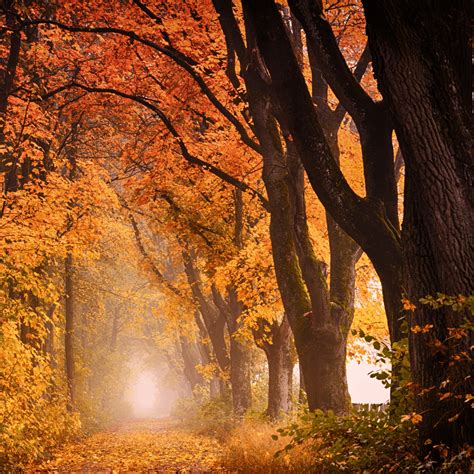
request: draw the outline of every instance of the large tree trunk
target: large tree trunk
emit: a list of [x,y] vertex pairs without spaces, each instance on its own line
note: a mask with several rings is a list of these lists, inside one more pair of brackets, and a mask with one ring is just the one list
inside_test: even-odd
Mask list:
[[472,294],[473,273],[470,243],[472,233],[473,211],[470,197],[468,168],[471,163],[471,65],[469,40],[470,36],[470,2],[458,1],[444,3],[364,0],[369,39],[380,89],[393,114],[396,131],[406,165],[405,212],[402,238],[404,281],[408,299],[416,305],[409,324],[432,329],[425,333],[411,333],[409,340],[411,363],[414,381],[421,394],[415,398],[417,410],[423,417],[420,427],[422,441],[430,438],[434,445],[441,443],[454,447],[473,441],[473,413],[464,397],[474,391],[474,381],[468,356],[472,342],[470,336],[453,337],[453,333],[463,334],[462,325],[471,317],[467,310],[455,311],[450,307],[443,306],[436,310],[425,304],[419,304],[420,298],[440,293],[452,296]]
[[288,187],[290,191],[292,213],[294,217],[294,239],[299,262],[304,280],[308,289],[313,310],[307,316],[310,320],[315,346],[319,353],[311,368],[311,377],[316,381],[317,387],[310,399],[315,399],[315,407],[334,410],[339,413],[347,412],[350,407],[350,398],[348,390],[346,372],[346,352],[347,338],[353,317],[355,277],[355,264],[358,252],[358,245],[340,229],[328,215],[327,222],[330,244],[331,266],[331,281],[329,290],[327,283],[327,265],[322,261],[317,260],[313,250],[307,223],[304,189],[304,170],[292,142],[287,142],[288,164]]
[[229,287],[225,300],[214,285],[212,289],[214,302],[226,319],[230,342],[230,379],[232,390],[233,411],[238,416],[242,416],[251,406],[252,402],[250,372],[250,359],[249,348],[239,340],[237,333],[241,325],[240,318],[243,308],[241,302],[238,300],[235,288]]
[[286,315],[281,323],[275,322],[271,326],[272,339],[271,343],[265,342],[262,345],[267,357],[269,377],[268,388],[268,400],[267,415],[272,419],[276,419],[283,414],[287,413],[291,410],[292,394],[292,380],[294,363],[291,352],[291,330]]
[[[264,180],[267,190],[271,213],[270,234],[276,275],[284,307],[294,335],[296,348],[304,376],[309,409],[330,409],[340,413],[347,411],[349,403],[345,373],[345,355],[344,340],[340,338],[340,330],[329,314],[329,296],[321,265],[309,251],[307,237],[295,240],[295,213],[287,181],[287,170],[283,152],[276,148],[271,131],[277,133],[274,119],[269,116],[265,117],[264,112],[254,109],[252,113],[264,155]],[[311,298],[306,289],[310,290]]]
[[71,254],[67,254],[65,261],[65,343],[65,359],[66,379],[68,395],[68,409],[73,410],[75,403],[75,381],[74,358],[74,296],[73,273],[73,258]]
[[[341,413],[347,411],[349,404],[345,371],[345,345],[349,323],[332,317],[324,263],[316,259],[309,239],[304,206],[304,192],[303,169],[297,170],[296,186],[291,175],[288,179],[287,158],[283,149],[280,133],[274,115],[278,107],[272,107],[268,95],[268,73],[255,44],[253,31],[247,21],[247,52],[233,15],[230,2],[223,0],[214,0],[226,38],[231,40],[242,64],[248,93],[249,109],[254,122],[254,130],[260,142],[264,164],[263,176],[268,196],[271,217],[270,233],[275,270],[283,304],[295,337],[295,343],[306,385],[306,390],[310,409],[320,408],[333,410]],[[284,130],[288,147],[292,141]],[[279,115],[284,129],[287,122]]]
[[304,283],[295,247],[293,236],[293,221],[291,213],[289,191],[285,180],[286,176],[283,150],[279,150],[273,137],[278,138],[275,120],[266,113],[263,104],[257,106],[251,105],[251,111],[262,148],[264,160],[264,180],[267,191],[271,214],[270,223],[270,236],[272,244],[272,251],[276,276],[284,307],[294,335],[296,348],[305,378],[309,404],[313,409],[314,390],[317,390],[318,382],[310,374],[311,367],[315,365],[319,355],[313,341],[310,321],[304,315],[311,311],[311,302]]

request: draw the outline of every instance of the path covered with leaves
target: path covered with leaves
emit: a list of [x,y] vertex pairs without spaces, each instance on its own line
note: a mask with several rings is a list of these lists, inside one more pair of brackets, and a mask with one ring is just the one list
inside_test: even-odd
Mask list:
[[83,472],[106,473],[131,472],[190,473],[223,472],[219,465],[222,448],[217,441],[211,438],[194,434],[180,428],[171,419],[136,422],[130,422],[119,426],[108,431],[101,432],[73,443],[67,444],[56,450],[51,460],[45,462],[29,472]]

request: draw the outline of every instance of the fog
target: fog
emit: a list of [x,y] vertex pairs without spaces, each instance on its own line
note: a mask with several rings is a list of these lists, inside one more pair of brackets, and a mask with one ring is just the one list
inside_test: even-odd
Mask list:
[[157,412],[157,404],[160,397],[159,396],[157,382],[156,378],[153,373],[149,371],[145,371],[136,376],[136,378],[129,388],[128,400],[132,408],[133,416],[137,418],[142,418],[156,416]]
[[[165,375],[160,376],[148,369],[143,368],[138,363],[135,367],[127,393],[126,398],[132,410],[132,416],[137,419],[150,418],[162,418],[170,416],[174,404],[182,395],[170,387]],[[359,362],[351,359],[347,364],[347,376],[349,391],[353,403],[360,403],[375,404],[384,403],[389,400],[389,390],[383,386],[381,382],[369,376],[371,372],[380,370],[381,366],[365,361]],[[297,365],[295,371],[297,376]]]
[[153,418],[164,418],[170,416],[176,401],[183,395],[173,387],[169,380],[169,370],[159,366],[154,372],[145,365],[136,363],[132,366],[130,381],[125,396],[127,404],[131,409],[131,416],[136,419]]
[[373,404],[384,403],[389,400],[389,389],[385,388],[380,381],[370,377],[370,372],[376,371],[380,370],[380,366],[363,361],[360,363],[354,360],[350,360],[347,364],[347,376],[349,392],[353,403],[366,403]]

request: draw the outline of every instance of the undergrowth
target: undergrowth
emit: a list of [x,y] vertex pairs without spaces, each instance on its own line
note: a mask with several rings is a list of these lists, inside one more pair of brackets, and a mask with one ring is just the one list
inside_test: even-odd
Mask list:
[[465,472],[473,450],[467,448],[457,453],[444,454],[436,466],[431,458],[420,459],[416,424],[413,419],[404,416],[404,421],[387,413],[367,410],[353,412],[346,416],[336,416],[330,412],[301,410],[277,422],[271,422],[261,413],[251,412],[239,420],[232,415],[230,405],[226,399],[201,402],[194,400],[182,401],[176,411],[187,426],[201,434],[213,435],[219,439],[223,446],[221,466],[231,472],[254,473],[329,473],[348,472],[352,473],[367,472],[433,472],[456,473]]

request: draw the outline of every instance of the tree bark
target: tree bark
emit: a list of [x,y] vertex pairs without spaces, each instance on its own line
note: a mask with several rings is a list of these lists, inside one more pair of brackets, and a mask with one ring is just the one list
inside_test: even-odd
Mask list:
[[[199,330],[199,338],[197,343],[201,358],[204,364],[208,364],[215,363],[216,361],[214,353],[212,349],[212,344],[203,341],[208,339],[208,333],[204,323],[198,310],[195,310],[195,320]],[[209,381],[210,397],[215,398],[225,394],[225,383],[219,376],[219,374],[216,370],[216,372]]]
[[432,329],[425,333],[411,333],[409,339],[410,357],[414,381],[421,393],[415,398],[417,410],[423,417],[420,427],[421,441],[431,438],[433,445],[441,443],[456,448],[473,441],[473,414],[463,397],[474,390],[470,361],[466,356],[472,346],[472,336],[452,337],[453,332],[461,330],[465,320],[472,318],[467,310],[455,311],[446,305],[436,310],[427,305],[418,303],[420,298],[439,293],[452,296],[472,294],[473,271],[471,243],[473,214],[469,167],[472,163],[471,148],[471,114],[470,3],[464,0],[438,4],[426,1],[411,2],[402,0],[381,2],[364,0],[369,40],[379,87],[392,112],[396,131],[405,162],[405,205],[402,237],[403,251],[403,278],[408,299],[417,306],[408,322],[421,327],[432,324]]
[[284,308],[293,332],[301,367],[305,376],[309,404],[311,409],[315,406],[316,398],[314,394],[318,387],[318,382],[310,373],[311,368],[316,364],[318,353],[313,341],[310,321],[304,315],[310,312],[312,308],[310,299],[306,289],[298,259],[293,236],[293,221],[288,186],[286,182],[286,169],[283,151],[280,147],[275,119],[267,114],[262,103],[256,105],[251,102],[251,112],[263,152],[264,162],[264,181],[267,191],[270,208],[270,236],[272,244],[272,251],[276,276]]
[[252,401],[250,375],[250,356],[248,347],[238,339],[238,331],[241,325],[240,318],[243,308],[241,303],[238,299],[236,290],[232,287],[228,288],[226,300],[225,300],[214,285],[212,289],[214,302],[224,316],[226,321],[229,334],[230,344],[230,379],[232,390],[233,411],[237,416],[241,416],[251,407]]
[[349,412],[350,407],[350,396],[348,390],[346,372],[346,352],[347,338],[353,317],[355,277],[355,265],[359,248],[351,238],[340,229],[328,215],[327,220],[330,245],[331,267],[330,289],[327,283],[327,266],[325,262],[317,260],[312,247],[307,222],[304,189],[304,171],[293,145],[290,141],[287,145],[288,161],[288,187],[290,191],[292,212],[294,216],[294,239],[302,274],[310,295],[312,310],[306,317],[310,320],[316,350],[319,352],[319,357],[313,363],[311,377],[318,383],[314,392],[307,400],[314,399],[315,407],[334,410],[339,413]]
[[300,364],[299,365],[299,385],[298,400],[300,404],[303,404],[306,400],[306,391],[305,387],[303,371]]
[[[396,200],[393,185],[393,158],[389,169],[388,165],[390,152],[388,141],[388,132],[383,132],[383,143],[387,158],[373,164],[375,177],[370,173],[373,185],[371,192],[390,196],[368,196],[364,198],[357,196],[349,186],[332,154],[331,147],[321,126],[310,95],[287,36],[279,13],[273,0],[265,0],[257,3],[244,0],[250,19],[253,23],[257,34],[257,41],[264,61],[272,94],[272,100],[284,127],[290,133],[313,188],[327,210],[344,231],[348,233],[367,253],[382,281],[399,281],[401,248],[399,233],[393,222],[395,214],[393,210]],[[387,304],[387,314],[391,322],[389,326],[394,326],[398,322],[400,305],[392,310],[392,304]],[[378,150],[380,139],[373,138],[364,148],[367,156],[367,150]],[[385,291],[384,295],[393,302],[397,299]],[[379,187],[378,182],[382,177],[387,186]],[[388,216],[386,206],[391,208],[392,220]],[[388,174],[388,178],[384,177],[384,169]],[[385,201],[392,204],[385,206]]]
[[[221,310],[226,315],[230,341],[230,346],[231,364],[230,377],[232,388],[232,394],[234,413],[239,416],[243,415],[251,406],[252,402],[251,384],[250,377],[250,359],[249,348],[239,340],[237,333],[242,324],[240,320],[245,306],[239,301],[236,287],[230,286],[227,291],[227,305],[228,311],[226,311],[219,293],[216,287],[213,287],[214,300]],[[237,189],[234,192],[234,207],[235,213],[234,220],[235,224],[234,231],[234,242],[235,248],[239,251],[243,248],[244,242],[244,231],[243,218],[244,214],[243,199],[241,190]]]
[[294,363],[291,352],[291,330],[288,320],[285,315],[281,323],[275,322],[271,326],[272,339],[271,343],[264,341],[262,346],[267,358],[269,375],[268,390],[268,400],[267,415],[273,420],[290,411],[292,400],[292,380]]
[[249,349],[239,341],[231,334],[230,343],[230,355],[231,359],[230,378],[232,389],[233,410],[235,415],[242,416],[251,406],[252,402],[250,376]]

